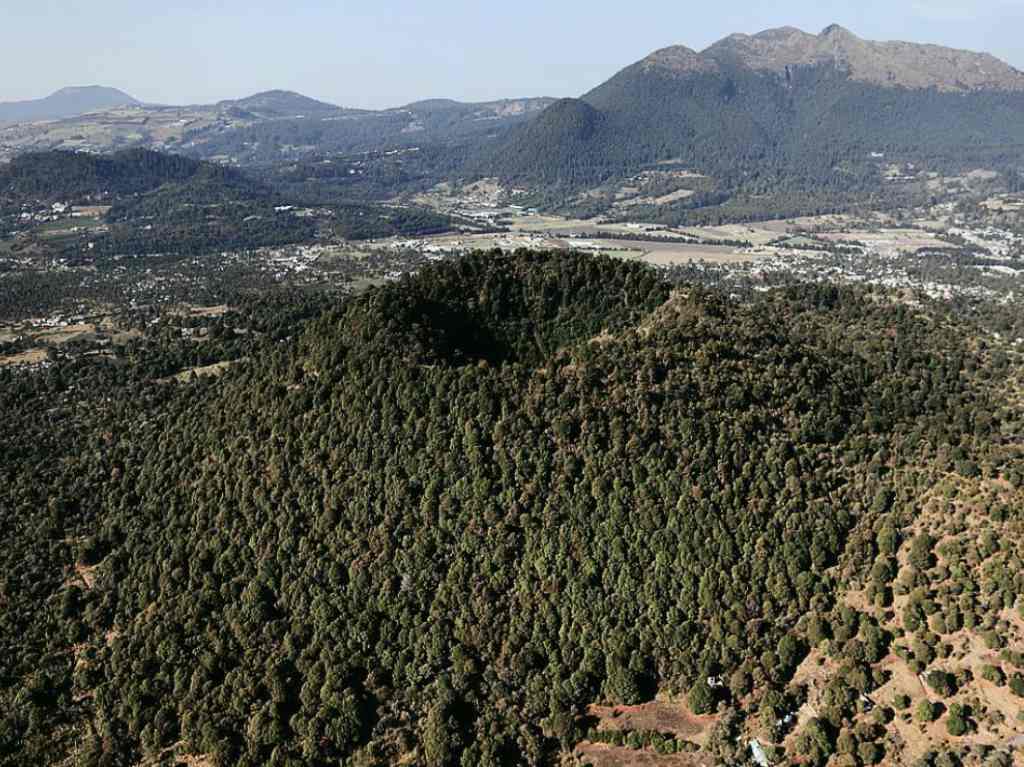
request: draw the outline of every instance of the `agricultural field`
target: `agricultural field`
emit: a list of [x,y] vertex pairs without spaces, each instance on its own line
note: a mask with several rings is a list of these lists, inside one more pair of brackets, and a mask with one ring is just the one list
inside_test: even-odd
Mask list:
[[[428,253],[460,254],[487,249],[577,250],[636,260],[663,268],[693,264],[725,265],[752,269],[791,270],[810,277],[818,260],[832,258],[838,253],[848,254],[847,265],[832,274],[863,282],[878,271],[874,262],[925,255],[968,248],[1001,260],[1024,246],[1024,238],[1012,231],[979,224],[965,225],[952,219],[919,218],[909,223],[881,213],[865,217],[833,215],[705,227],[669,227],[638,223],[575,219],[497,206],[489,210],[490,222],[505,231],[483,234],[467,232],[410,239],[395,238],[374,242],[373,249],[418,249]],[[448,210],[455,215],[468,215],[468,211],[454,203]],[[863,270],[858,265],[856,254],[863,256]]]

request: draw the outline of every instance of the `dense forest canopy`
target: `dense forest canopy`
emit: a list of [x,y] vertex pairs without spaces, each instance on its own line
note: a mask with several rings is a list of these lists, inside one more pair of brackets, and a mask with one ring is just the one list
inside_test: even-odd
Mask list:
[[110,155],[97,155],[66,151],[35,152],[19,156],[0,168],[0,192],[15,202],[23,198],[40,198],[46,200],[67,202],[78,198],[91,196],[102,197],[147,192],[169,182],[185,182],[198,176],[227,183],[239,181],[242,177],[237,171],[180,156],[141,149],[132,149]]
[[[863,289],[801,286],[738,299],[686,285],[674,289],[643,266],[581,255],[487,253],[435,266],[322,312],[289,339],[255,347],[218,381],[178,387],[121,380],[134,396],[91,401],[88,412],[33,426],[32,413],[73,396],[74,381],[109,375],[96,367],[0,379],[4,413],[23,413],[25,427],[2,435],[4,562],[1,569],[0,762],[54,764],[70,753],[81,765],[171,764],[184,755],[203,755],[214,764],[553,764],[583,736],[579,717],[592,702],[639,703],[656,694],[686,696],[694,709],[747,705],[752,691],[781,707],[794,669],[833,624],[836,653],[850,652],[861,670],[891,640],[865,612],[861,640],[839,596],[846,583],[894,555],[899,530],[913,522],[916,485],[940,455],[956,473],[999,472],[1012,489],[1023,482],[1015,454],[998,447],[1015,422],[993,382],[1005,361],[973,345],[964,319]],[[804,744],[833,743],[855,698],[836,700]],[[927,568],[931,550],[925,541],[909,552]]]

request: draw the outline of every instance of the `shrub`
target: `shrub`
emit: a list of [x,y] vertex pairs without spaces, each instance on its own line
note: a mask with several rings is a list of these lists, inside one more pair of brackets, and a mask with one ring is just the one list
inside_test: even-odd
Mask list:
[[918,722],[926,724],[934,722],[937,717],[937,707],[930,701],[925,699],[919,702],[915,710],[915,717]]
[[946,724],[949,735],[956,737],[960,737],[966,734],[969,730],[969,726],[962,706],[954,703],[950,707]]
[[1016,673],[1010,678],[1009,686],[1014,695],[1024,698],[1024,677],[1020,673]]
[[701,715],[709,714],[713,712],[715,704],[715,696],[714,692],[708,684],[705,678],[701,678],[690,690],[687,697],[688,706],[694,714]]

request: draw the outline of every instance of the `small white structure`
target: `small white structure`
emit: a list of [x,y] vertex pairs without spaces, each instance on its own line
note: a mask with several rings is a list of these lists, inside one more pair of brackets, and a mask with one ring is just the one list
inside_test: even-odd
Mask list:
[[771,767],[771,763],[766,752],[757,739],[750,741],[749,745],[752,756],[755,762],[760,767]]

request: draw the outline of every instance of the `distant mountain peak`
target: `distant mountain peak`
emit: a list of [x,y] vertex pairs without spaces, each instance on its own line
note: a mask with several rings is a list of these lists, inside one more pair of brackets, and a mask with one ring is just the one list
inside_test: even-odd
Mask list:
[[752,37],[762,40],[786,40],[794,38],[804,38],[812,36],[802,30],[793,26],[783,26],[776,28],[771,28],[757,33]]
[[234,108],[265,116],[278,117],[305,115],[319,115],[338,112],[341,108],[329,103],[323,102],[293,91],[278,89],[273,89],[256,93],[240,99],[219,102],[218,106],[225,108]]
[[585,139],[592,135],[602,119],[601,113],[584,100],[573,98],[564,98],[556,101],[543,111],[534,124],[534,129],[545,130],[553,130],[561,136],[570,136],[575,139]]
[[326,103],[324,102],[319,102],[298,92],[284,89],[271,89],[256,93],[241,100],[261,100],[284,99],[291,99],[303,101],[312,101],[318,103]]
[[82,86],[64,86],[52,94],[49,98],[71,96],[107,94],[122,98],[130,102],[137,101],[133,97],[115,88],[98,85],[86,85]]
[[[717,196],[732,187],[745,190],[752,169],[775,163],[798,184],[829,184],[840,176],[835,157],[849,154],[851,166],[875,173],[867,146],[908,147],[908,156],[923,151],[963,156],[975,146],[1014,146],[1024,130],[1024,76],[991,56],[919,44],[866,41],[837,24],[812,34],[790,26],[728,36],[700,53],[681,45],[663,48],[626,67],[578,99],[561,100],[529,122],[515,127],[483,152],[474,172],[507,180],[604,191],[616,183],[663,164],[715,178]],[[697,199],[684,206],[718,207]],[[662,204],[651,206],[661,216]]]
[[835,38],[850,37],[856,37],[852,32],[840,25],[833,23],[825,28],[820,34],[819,37]]
[[0,122],[23,122],[64,119],[92,112],[139,104],[137,100],[120,90],[105,86],[90,85],[65,87],[44,98],[18,102],[0,103]]
[[639,65],[646,70],[656,69],[678,74],[714,71],[718,69],[716,62],[703,56],[695,51],[685,46],[678,45],[664,48],[654,52],[640,62]]
[[1024,91],[1024,74],[989,54],[906,42],[875,42],[862,39],[838,24],[832,24],[816,36],[792,27],[769,29],[755,35],[730,35],[702,52],[699,56],[723,64],[738,65],[749,69],[782,73],[792,67],[830,65],[847,72],[853,80],[885,86],[918,89],[934,88],[943,91],[1000,90]]

